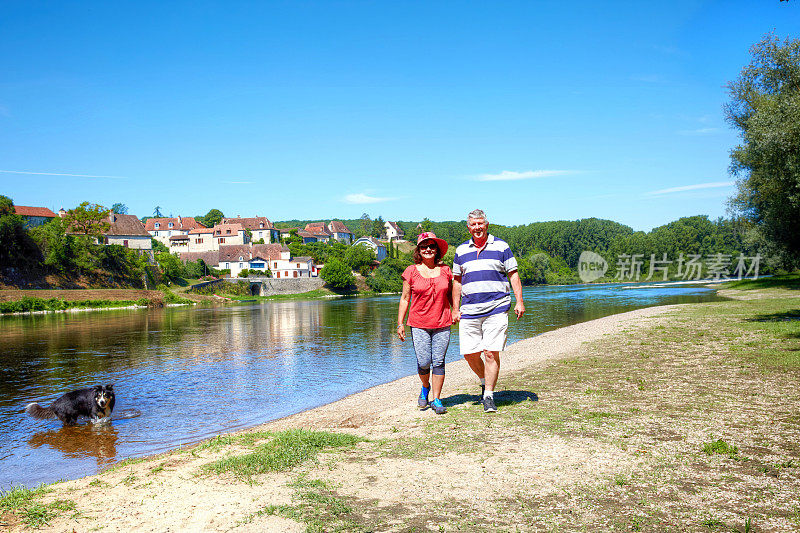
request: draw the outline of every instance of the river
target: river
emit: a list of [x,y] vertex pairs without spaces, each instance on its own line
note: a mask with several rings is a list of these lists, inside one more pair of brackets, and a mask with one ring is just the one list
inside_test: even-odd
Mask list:
[[[229,307],[110,311],[7,317],[0,319],[0,490],[15,485],[28,486],[92,474],[120,460],[165,451],[219,434],[245,428],[340,399],[358,391],[417,372],[410,339],[401,344],[395,336],[398,295],[306,301],[281,301]],[[509,343],[549,330],[637,308],[666,304],[717,300],[714,290],[701,286],[658,286],[614,284],[524,288],[527,313],[520,322],[510,318]],[[64,427],[57,421],[36,421],[24,413],[25,406],[34,400],[45,406],[68,390],[113,382],[117,399],[112,424]],[[447,361],[458,359],[458,342],[455,328]]]

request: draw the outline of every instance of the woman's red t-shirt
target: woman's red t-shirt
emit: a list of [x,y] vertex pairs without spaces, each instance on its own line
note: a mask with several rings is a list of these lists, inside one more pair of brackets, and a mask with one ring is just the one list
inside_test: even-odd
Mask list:
[[449,300],[452,280],[452,271],[447,265],[440,265],[440,275],[434,278],[426,278],[421,275],[415,265],[411,265],[402,273],[402,278],[410,284],[411,290],[411,303],[407,323],[410,327],[433,329],[450,326],[452,322]]

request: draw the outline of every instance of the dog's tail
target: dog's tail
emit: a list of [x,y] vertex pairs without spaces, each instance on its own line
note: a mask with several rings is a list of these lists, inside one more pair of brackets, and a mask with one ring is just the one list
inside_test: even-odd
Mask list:
[[24,410],[31,416],[38,419],[53,419],[57,418],[56,415],[52,409],[48,407],[43,407],[38,404],[34,402],[28,405]]

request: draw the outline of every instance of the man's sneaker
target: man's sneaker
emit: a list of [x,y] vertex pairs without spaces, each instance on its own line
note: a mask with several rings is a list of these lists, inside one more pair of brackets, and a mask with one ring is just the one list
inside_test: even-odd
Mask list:
[[431,406],[433,410],[436,414],[444,414],[447,412],[446,408],[442,403],[440,399],[436,398],[431,404]]
[[493,397],[489,396],[490,397],[485,397],[483,398],[483,402],[484,412],[496,412],[496,408]]
[[428,397],[429,389],[422,387],[420,395],[418,399],[418,405],[420,409],[425,409],[429,406]]

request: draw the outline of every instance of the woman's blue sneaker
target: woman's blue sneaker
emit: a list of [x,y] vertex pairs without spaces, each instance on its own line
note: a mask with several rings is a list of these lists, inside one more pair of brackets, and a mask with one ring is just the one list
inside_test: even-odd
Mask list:
[[432,409],[433,409],[436,414],[445,414],[447,411],[445,407],[442,403],[440,399],[436,398],[431,404]]
[[424,409],[428,407],[428,395],[430,389],[422,387],[420,395],[418,399],[418,405],[420,409]]

